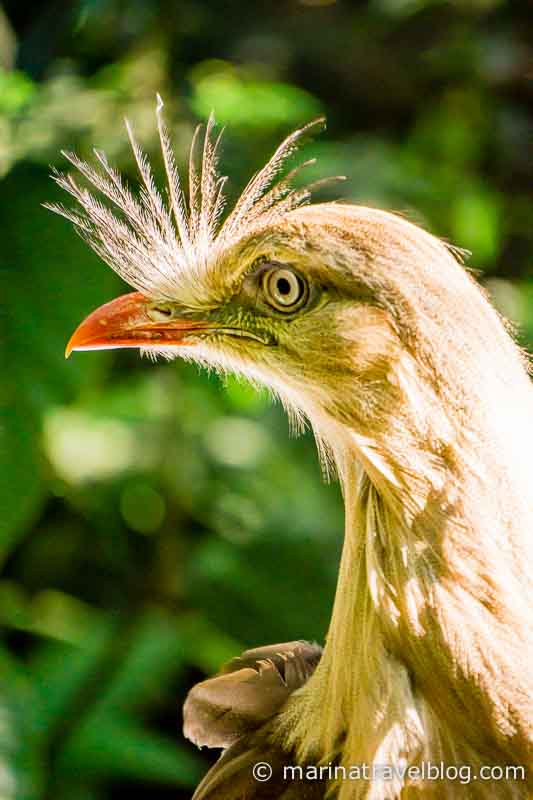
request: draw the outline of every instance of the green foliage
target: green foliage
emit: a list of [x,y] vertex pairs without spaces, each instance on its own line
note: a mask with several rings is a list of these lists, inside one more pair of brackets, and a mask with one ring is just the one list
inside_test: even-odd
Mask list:
[[0,177],[2,299],[1,365],[0,594],[0,797],[4,800],[91,800],[145,794],[153,798],[187,797],[209,762],[181,737],[180,707],[190,686],[247,646],[296,638],[324,639],[340,553],[343,513],[337,486],[322,484],[312,439],[291,437],[285,415],[267,397],[232,379],[225,384],[184,364],[152,365],[133,352],[76,354],[67,363],[62,356],[71,331],[88,312],[125,289],[65,223],[40,205],[63,199],[48,176],[48,165],[66,168],[59,150],[74,148],[88,158],[94,145],[137,182],[122,119],[126,115],[161,174],[154,117],[156,91],[162,93],[178,159],[183,166],[196,122],[213,111],[226,129],[222,166],[235,194],[291,128],[326,112],[330,131],[305,147],[305,157],[319,157],[314,176],[345,174],[349,180],[325,190],[321,195],[397,209],[472,253],[471,262],[502,311],[516,321],[523,344],[533,343],[533,204],[529,150],[533,120],[527,101],[527,8],[504,0],[438,3],[427,0],[379,0],[366,4],[297,2],[260,9],[249,3],[223,4],[201,0],[125,4],[82,0],[60,12],[57,3],[22,4],[0,16]]
[[270,134],[281,126],[294,127],[318,115],[321,110],[319,102],[310,94],[296,87],[284,83],[253,79],[241,74],[226,62],[207,62],[192,72],[191,76],[194,92],[191,103],[192,109],[201,118],[206,118],[212,109],[216,109],[218,121],[222,124],[230,124],[237,130],[256,131],[262,134]]
[[31,100],[36,88],[33,82],[25,73],[14,70],[10,72],[1,69],[0,74],[0,112],[8,115],[17,113]]

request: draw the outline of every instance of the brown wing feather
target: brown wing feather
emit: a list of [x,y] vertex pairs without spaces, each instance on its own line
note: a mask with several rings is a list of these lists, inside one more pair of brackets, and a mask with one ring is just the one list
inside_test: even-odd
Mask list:
[[[296,641],[248,650],[222,667],[217,676],[196,685],[190,692],[184,706],[184,734],[199,746],[227,748],[199,785],[194,795],[194,800],[290,800],[323,800],[326,782],[315,780],[304,780],[286,773],[284,767],[296,764],[293,754],[282,749],[271,741],[278,713],[294,690],[301,687],[314,671],[320,659],[322,650],[318,645],[300,641]],[[273,774],[263,782],[254,777],[254,766],[260,763],[268,764]]]

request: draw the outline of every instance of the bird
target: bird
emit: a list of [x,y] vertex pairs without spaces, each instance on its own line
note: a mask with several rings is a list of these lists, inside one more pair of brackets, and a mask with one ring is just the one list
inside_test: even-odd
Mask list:
[[[457,798],[520,800],[533,797],[533,575],[533,397],[528,356],[465,264],[462,252],[397,213],[347,202],[310,202],[316,185],[294,180],[308,160],[290,170],[286,163],[305,138],[324,126],[321,119],[292,132],[248,183],[231,209],[226,208],[225,177],[219,174],[220,133],[216,134],[213,115],[192,137],[186,195],[159,97],[156,114],[166,181],[165,198],[157,186],[150,163],[126,122],[141,188],[135,193],[99,149],[92,164],[68,152],[64,154],[83,181],[69,173],[54,172],[54,180],[76,200],[76,207],[48,206],[69,220],[98,255],[134,289],[93,311],[72,334],[65,352],[132,347],[153,358],[184,359],[266,388],[283,404],[293,422],[312,429],[324,471],[339,478],[345,507],[345,529],[332,614],[323,652],[310,642],[285,643],[250,652],[192,690],[185,705],[185,731],[195,742],[223,748],[223,754],[197,791],[194,798],[337,798],[341,800],[449,800]],[[273,783],[255,779],[251,767],[270,758],[274,766]],[[290,765],[322,771],[298,776],[284,779]]]

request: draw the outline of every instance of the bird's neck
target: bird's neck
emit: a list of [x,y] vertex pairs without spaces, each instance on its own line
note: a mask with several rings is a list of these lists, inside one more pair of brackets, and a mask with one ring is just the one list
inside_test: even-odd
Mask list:
[[[345,533],[335,601],[323,657],[315,674],[301,693],[293,716],[289,708],[290,740],[302,759],[335,758],[338,753],[357,754],[357,763],[396,763],[405,752],[415,750],[422,736],[421,723],[416,712],[408,671],[394,650],[401,639],[400,630],[417,625],[416,615],[426,602],[431,587],[425,580],[423,564],[427,542],[417,539],[410,524],[414,515],[422,509],[431,514],[428,503],[433,490],[431,470],[425,475],[420,463],[432,457],[412,445],[411,461],[418,464],[420,472],[413,481],[411,498],[416,498],[417,511],[403,507],[404,459],[392,447],[384,448],[384,443],[352,431],[344,431],[343,438],[351,443],[337,460],[345,501]],[[406,443],[402,442],[404,457]]]
[[[402,754],[415,749],[421,737],[420,722],[416,713],[408,671],[393,651],[402,627],[416,624],[417,607],[424,605],[428,588],[416,560],[423,557],[425,544],[414,539],[404,518],[397,482],[399,477],[393,460],[383,455],[374,441],[361,441],[355,432],[350,432],[354,445],[346,452],[340,469],[345,499],[345,533],[336,594],[325,650],[319,668],[301,695],[305,710],[299,709],[299,719],[307,719],[305,726],[292,728],[299,755],[304,758],[333,757],[340,752],[357,754],[357,763],[396,763]],[[311,717],[319,717],[319,724],[309,724]],[[410,581],[410,597],[405,593]]]
[[[487,462],[488,442],[495,431],[474,426],[464,434],[471,437],[466,446],[456,425],[449,426],[446,414],[437,414],[430,397],[427,409],[417,407],[405,424],[370,436],[354,428],[343,432],[336,457],[344,493],[346,513],[345,535],[334,607],[323,658],[315,674],[287,708],[283,737],[302,759],[340,759],[342,763],[396,764],[404,757],[411,763],[421,758],[456,757],[457,725],[467,712],[477,724],[463,739],[471,750],[460,751],[465,760],[474,763],[487,742],[476,741],[479,731],[498,726],[504,731],[506,696],[529,690],[512,661],[520,661],[517,642],[527,639],[529,612],[513,600],[524,595],[513,554],[513,535],[509,528],[510,509],[514,501],[508,480],[505,485],[507,507],[502,486],[508,463]],[[517,530],[523,527],[532,510],[513,505]],[[498,669],[507,672],[509,686],[496,685]],[[340,797],[367,797],[342,791]],[[491,639],[479,635],[482,630],[491,630]],[[471,453],[471,463],[461,454]]]

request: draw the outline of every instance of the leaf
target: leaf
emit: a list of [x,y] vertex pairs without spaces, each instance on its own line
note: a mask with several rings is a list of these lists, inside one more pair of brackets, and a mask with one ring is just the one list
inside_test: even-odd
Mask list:
[[63,719],[69,719],[76,701],[76,697],[80,692],[94,691],[94,682],[98,680],[98,669],[114,636],[114,628],[103,621],[91,631],[87,631],[82,647],[53,642],[43,644],[35,650],[29,666],[29,670],[36,692],[37,703],[28,711],[34,720],[34,727],[38,736],[44,740],[53,734],[54,727],[61,724]]
[[494,261],[499,254],[501,248],[502,226],[501,199],[493,192],[473,182],[469,185],[464,186],[456,200],[452,213],[452,229],[454,241],[474,254],[477,263],[483,264]]
[[43,200],[56,200],[58,191],[43,170],[17,168],[0,185],[0,207],[2,211],[2,247],[0,252],[2,276],[5,282],[5,316],[2,321],[5,327],[0,336],[0,361],[4,372],[1,402],[0,451],[3,479],[0,485],[0,557],[5,557],[26,531],[37,513],[45,496],[43,469],[40,454],[41,414],[48,405],[65,401],[85,386],[95,382],[104,369],[106,359],[64,362],[64,347],[70,333],[83,316],[96,305],[109,299],[116,283],[110,269],[98,266],[88,250],[73,232],[66,236],[61,223],[40,207]]
[[240,74],[227,63],[219,61],[212,61],[199,65],[193,73],[193,83],[195,91],[191,104],[196,114],[206,119],[215,107],[220,124],[230,124],[234,127],[255,128],[261,132],[281,126],[297,125],[318,115],[322,110],[319,101],[306,91],[286,83],[254,80]]
[[165,738],[142,728],[138,723],[128,717],[104,713],[93,715],[79,730],[65,748],[58,763],[58,768],[66,774],[79,772],[92,777],[115,776],[129,777],[139,780],[163,782],[190,787],[196,784],[205,768],[201,759]]
[[184,643],[178,626],[173,618],[160,609],[153,608],[147,610],[138,623],[131,637],[131,642],[118,669],[109,685],[105,689],[98,705],[99,711],[131,708],[146,702],[161,693],[162,688],[168,684],[184,666]]
[[[19,535],[29,528],[39,512],[45,495],[45,491],[38,444],[38,425],[35,417],[22,401],[17,405],[6,401],[2,416],[2,424],[0,428],[0,461],[3,465],[0,489],[0,565],[18,539]],[[9,373],[4,380],[10,381]],[[3,390],[7,393],[5,385]]]

